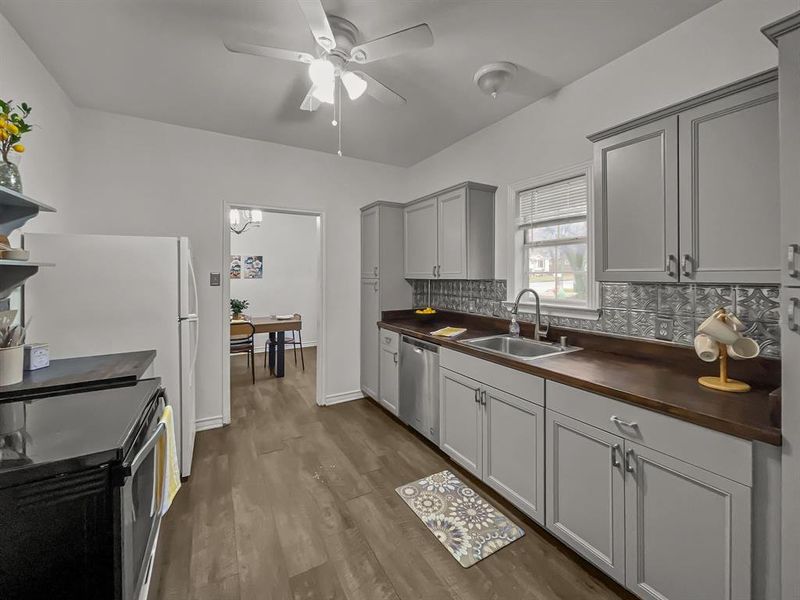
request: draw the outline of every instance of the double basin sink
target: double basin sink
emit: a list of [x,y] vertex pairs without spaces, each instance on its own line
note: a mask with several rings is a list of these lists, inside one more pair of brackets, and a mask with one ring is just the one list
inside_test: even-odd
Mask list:
[[520,337],[516,337],[509,334],[502,334],[467,340],[463,340],[463,344],[477,348],[523,362],[527,362],[550,356],[564,354],[581,350],[577,347],[557,344]]

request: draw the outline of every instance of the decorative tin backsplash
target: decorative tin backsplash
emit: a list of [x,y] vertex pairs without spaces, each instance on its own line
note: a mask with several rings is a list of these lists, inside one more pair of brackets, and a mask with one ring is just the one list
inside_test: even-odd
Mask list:
[[[683,345],[692,345],[697,325],[717,308],[722,306],[737,313],[746,326],[746,334],[759,342],[763,356],[779,358],[780,353],[779,302],[779,287],[770,286],[666,284],[602,283],[600,291],[602,313],[599,320],[558,317],[543,317],[543,321],[561,327],[586,330],[644,339],[656,339],[657,318],[672,332],[672,342]],[[507,298],[506,280],[411,280],[414,292],[413,296],[414,308],[428,305],[428,285],[430,285],[430,305],[435,308],[506,318],[510,318],[510,311],[502,304]],[[533,320],[534,314],[520,313],[520,320]]]

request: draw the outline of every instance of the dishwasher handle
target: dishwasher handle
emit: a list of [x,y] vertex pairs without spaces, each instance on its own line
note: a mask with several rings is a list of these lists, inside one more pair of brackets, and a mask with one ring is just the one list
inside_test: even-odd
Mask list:
[[439,346],[427,342],[406,336],[402,336],[402,342],[411,346],[413,346],[414,352],[428,351],[437,354],[439,353]]

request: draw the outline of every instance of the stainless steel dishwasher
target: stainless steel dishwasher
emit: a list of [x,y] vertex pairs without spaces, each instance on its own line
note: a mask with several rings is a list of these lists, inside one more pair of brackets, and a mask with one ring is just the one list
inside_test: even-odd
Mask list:
[[400,348],[399,415],[400,419],[417,430],[423,435],[438,445],[439,439],[439,346],[402,335]]

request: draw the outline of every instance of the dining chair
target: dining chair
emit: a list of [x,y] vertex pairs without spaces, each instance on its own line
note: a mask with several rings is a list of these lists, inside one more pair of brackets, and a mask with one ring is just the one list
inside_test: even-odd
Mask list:
[[250,321],[244,321],[240,322],[232,322],[230,326],[230,354],[239,354],[246,353],[248,358],[248,365],[251,370],[252,382],[255,383],[254,351],[255,345],[254,346],[255,327]]
[[[302,336],[301,332],[302,326],[302,318],[300,314],[295,313],[294,318],[297,322],[296,330],[291,330],[291,335],[285,336],[284,339],[284,344],[292,344],[293,346],[294,360],[296,366],[297,364],[297,347],[299,344],[300,350],[301,362],[303,372],[305,368],[302,341]],[[265,369],[267,365],[266,356],[268,352],[270,343],[275,343],[268,339],[265,344]]]

